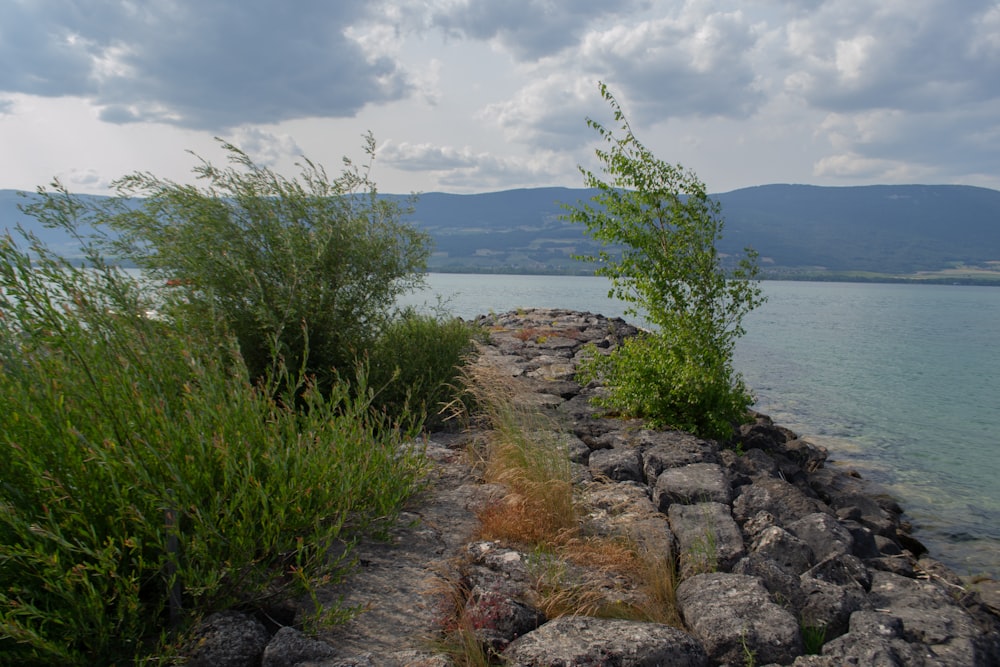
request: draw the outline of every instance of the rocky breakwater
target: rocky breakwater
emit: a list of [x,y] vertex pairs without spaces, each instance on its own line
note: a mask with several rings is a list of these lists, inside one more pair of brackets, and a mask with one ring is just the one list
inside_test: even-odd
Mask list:
[[[622,320],[563,310],[532,310],[480,317],[477,321],[491,333],[479,360],[514,378],[526,391],[527,401],[557,418],[558,438],[572,461],[583,514],[581,528],[586,534],[620,537],[662,557],[663,564],[677,568],[676,604],[680,626],[577,614],[547,620],[538,603],[539,556],[499,542],[473,542],[466,547],[464,574],[469,597],[464,612],[479,636],[513,665],[892,665],[1000,665],[1000,623],[995,609],[927,554],[909,534],[898,503],[874,491],[852,472],[827,464],[827,453],[760,415],[726,444],[702,439],[683,432],[645,429],[642,422],[605,417],[590,401],[600,386],[581,387],[574,379],[576,364],[588,342],[606,351],[637,330]],[[590,606],[605,611],[630,601],[631,583],[612,579],[596,562],[590,572],[577,561],[559,566],[605,599]]]
[[[318,593],[321,603],[362,610],[348,623],[322,629],[310,638],[297,629],[312,605],[264,614],[233,612],[211,616],[196,634],[188,665],[283,667],[434,667],[485,663],[460,659],[446,644],[459,628],[493,653],[491,665],[608,667],[734,665],[858,666],[1000,665],[1000,624],[995,597],[986,601],[926,553],[907,531],[900,506],[849,472],[827,462],[827,453],[760,415],[727,443],[704,440],[684,432],[646,429],[641,422],[607,417],[590,403],[600,386],[581,387],[575,380],[576,366],[588,343],[605,352],[638,330],[621,320],[562,310],[529,310],[477,318],[490,335],[476,363],[516,385],[518,399],[527,409],[545,414],[548,431],[532,434],[570,459],[579,521],[578,536],[557,550],[483,538],[477,519],[511,501],[503,486],[483,483],[467,452],[490,433],[432,434],[425,444],[433,465],[427,489],[412,502],[386,542],[364,541],[355,553],[361,567],[348,580]],[[644,567],[618,568],[595,544],[626,544],[640,555]]]

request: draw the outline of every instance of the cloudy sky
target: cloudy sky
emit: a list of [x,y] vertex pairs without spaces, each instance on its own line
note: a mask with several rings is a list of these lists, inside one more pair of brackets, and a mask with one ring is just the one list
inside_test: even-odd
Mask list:
[[0,188],[32,189],[57,177],[77,192],[105,192],[110,180],[137,170],[185,182],[196,162],[188,150],[217,163],[224,158],[213,136],[235,142],[259,161],[290,175],[301,154],[338,171],[341,156],[361,157],[362,133],[371,129],[380,145],[374,176],[383,192],[479,192],[549,185],[582,186],[576,165],[593,166],[594,135],[584,119],[609,120],[596,83],[603,80],[619,98],[639,138],[661,158],[693,169],[713,192],[775,182],[844,185],[883,183],[959,183],[1000,189],[1000,1],[986,0],[5,0],[0,5]]

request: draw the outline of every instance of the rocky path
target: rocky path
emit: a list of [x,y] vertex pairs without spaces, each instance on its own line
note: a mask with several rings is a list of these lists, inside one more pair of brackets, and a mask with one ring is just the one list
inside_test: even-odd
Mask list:
[[[601,418],[588,401],[596,388],[582,388],[572,379],[576,360],[586,342],[606,349],[636,330],[622,321],[562,310],[533,310],[479,318],[492,335],[479,360],[516,380],[530,404],[554,417],[579,490],[582,528],[586,535],[624,540],[678,568],[681,581],[675,592],[680,625],[609,617],[608,610],[640,605],[643,587],[597,563],[548,561],[539,569],[539,555],[518,550],[517,545],[476,540],[477,511],[499,500],[503,489],[480,483],[465,451],[472,434],[432,436],[427,446],[435,468],[427,492],[414,501],[388,542],[359,545],[360,569],[342,586],[322,592],[326,603],[341,600],[362,610],[352,621],[310,638],[290,627],[264,639],[262,666],[443,666],[455,664],[434,643],[458,615],[483,643],[501,653],[506,664],[522,666],[759,665],[1000,665],[1000,623],[997,611],[942,566],[921,554],[922,546],[908,534],[898,506],[852,474],[826,463],[826,452],[763,419],[745,427],[729,449],[681,432],[645,430],[639,422]],[[547,619],[539,606],[539,585],[557,571],[564,586],[586,588],[590,607],[606,613]],[[227,664],[217,658],[200,664]]]

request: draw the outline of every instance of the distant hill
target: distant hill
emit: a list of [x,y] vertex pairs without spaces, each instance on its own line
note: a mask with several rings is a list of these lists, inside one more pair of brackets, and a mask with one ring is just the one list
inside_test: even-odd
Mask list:
[[[719,251],[732,254],[749,245],[760,253],[762,266],[770,277],[847,278],[883,278],[928,272],[945,281],[1000,278],[1000,191],[966,186],[894,186],[826,187],[799,185],[766,185],[713,195],[722,204],[726,225]],[[573,255],[595,250],[595,246],[581,228],[561,220],[562,204],[588,199],[593,191],[564,188],[538,188],[469,195],[431,193],[421,195],[408,221],[432,235],[436,248],[430,264],[432,271],[551,273],[591,273],[592,267],[572,259]],[[9,191],[0,191],[0,229],[25,218],[15,208],[23,199]],[[45,230],[41,235],[52,246],[72,255],[72,243],[63,235]],[[404,201],[403,195],[385,195],[393,200]]]

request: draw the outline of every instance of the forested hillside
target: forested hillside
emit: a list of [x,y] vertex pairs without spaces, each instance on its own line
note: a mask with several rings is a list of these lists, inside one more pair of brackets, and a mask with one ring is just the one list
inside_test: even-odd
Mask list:
[[[966,186],[936,185],[825,187],[801,185],[766,185],[714,195],[722,205],[726,226],[719,250],[732,254],[748,244],[760,252],[762,268],[769,277],[875,278],[932,272],[940,280],[989,280],[1000,275],[1000,191]],[[420,195],[409,221],[432,234],[436,247],[429,266],[439,271],[547,273],[589,273],[592,268],[571,258],[596,248],[581,229],[562,220],[562,204],[589,198],[590,190],[560,188],[538,188],[469,195],[430,193]],[[15,206],[25,200],[9,190],[0,192],[0,227],[10,227],[23,218]],[[54,247],[72,256],[74,244],[61,233],[33,228]],[[403,195],[384,195],[404,201]]]

